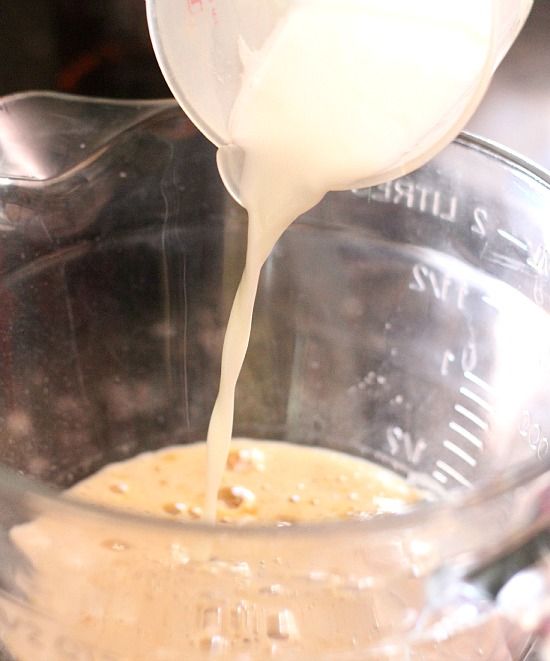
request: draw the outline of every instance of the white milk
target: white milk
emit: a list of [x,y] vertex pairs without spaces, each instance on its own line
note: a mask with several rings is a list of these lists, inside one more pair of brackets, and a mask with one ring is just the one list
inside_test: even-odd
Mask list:
[[257,53],[248,52],[243,43],[243,78],[230,120],[231,147],[221,149],[221,164],[238,148],[244,152],[244,165],[239,185],[241,198],[249,214],[246,266],[234,300],[224,342],[220,386],[208,432],[208,477],[205,516],[213,522],[217,495],[229,450],[233,421],[235,385],[248,347],[254,302],[261,268],[278,238],[295,218],[319,202],[327,191],[351,188],[358,182],[375,178],[395,169],[430,134],[450,141],[449,131],[487,79],[492,43],[490,0],[341,0],[314,0],[295,3]]

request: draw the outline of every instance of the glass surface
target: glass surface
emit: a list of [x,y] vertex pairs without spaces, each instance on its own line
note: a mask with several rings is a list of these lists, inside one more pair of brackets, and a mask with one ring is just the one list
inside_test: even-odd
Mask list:
[[[214,653],[230,658],[415,659],[520,659],[523,645],[503,636],[497,619],[480,602],[466,623],[451,616],[437,628],[420,633],[416,625],[429,600],[426,578],[464,553],[482,557],[525,526],[548,476],[550,329],[549,237],[550,185],[547,175],[477,140],[464,135],[427,166],[409,176],[375,188],[332,194],[285,232],[264,269],[255,312],[251,344],[237,391],[235,434],[323,446],[361,456],[392,469],[430,493],[435,501],[403,516],[313,527],[233,530],[196,525],[172,525],[65,502],[51,490],[69,486],[109,462],[167,445],[203,440],[217,388],[223,332],[244,259],[246,216],[225,191],[216,172],[215,150],[173,104],[162,102],[115,116],[107,139],[83,141],[79,132],[118,105],[33,95],[3,100],[17,132],[3,133],[0,197],[1,263],[0,386],[0,629],[4,658],[20,643],[39,659],[200,659]],[[12,526],[46,515],[57,523],[50,576],[72,583],[85,582],[91,558],[78,552],[78,538],[100,523],[109,539],[125,538],[145,552],[152,541],[185,549],[189,563],[160,565],[151,580],[159,591],[183,596],[177,625],[155,641],[148,611],[119,625],[135,632],[140,647],[131,654],[91,629],[89,637],[75,632],[71,604],[60,599],[45,613],[32,600],[40,578],[9,535]],[[185,592],[187,577],[212,565],[199,595]],[[82,597],[105,609],[117,588],[111,593],[83,589]],[[315,623],[328,627],[323,656],[315,655]],[[56,139],[33,151],[31,135],[38,129]],[[238,563],[248,563],[245,583],[234,578]],[[36,177],[36,164],[47,163],[45,175]],[[435,643],[444,626],[448,641]]]

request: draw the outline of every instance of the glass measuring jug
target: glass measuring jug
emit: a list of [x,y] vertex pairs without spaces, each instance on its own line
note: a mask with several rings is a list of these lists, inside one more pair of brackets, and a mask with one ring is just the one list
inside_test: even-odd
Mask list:
[[[405,0],[348,0],[344,2],[288,0],[250,2],[246,0],[147,0],[149,26],[157,58],[170,88],[183,109],[209,139],[221,149],[218,153],[220,172],[228,189],[239,200],[239,182],[243,156],[232,123],[243,89],[254,89],[283,45],[296,51],[293,61],[285,61],[286,83],[294,95],[269,89],[273,105],[287,108],[294,97],[300,97],[300,104],[316,106],[307,112],[309,119],[326,107],[326,124],[347,123],[351,128],[349,151],[355,143],[369,143],[374,162],[381,131],[392,134],[392,147],[385,145],[383,156],[374,168],[368,159],[360,168],[361,185],[354,169],[354,180],[333,182],[332,188],[372,185],[400,176],[426,163],[464,127],[483,95],[495,69],[515,39],[532,5],[532,0],[485,0],[481,2],[447,3],[424,0],[412,4],[419,16],[411,15],[411,4]],[[321,11],[332,11],[327,30],[314,20]],[[338,97],[347,110],[339,114],[332,111],[330,93]],[[298,45],[282,35],[299,30],[305,43]],[[321,78],[329,98],[307,82]],[[316,146],[328,139],[329,130],[315,139]],[[333,78],[347,80],[343,90],[333,83]],[[338,22],[345,12],[350,12],[349,20]],[[305,54],[315,50],[316,55],[312,62]],[[309,32],[316,35],[311,44],[306,40]],[[292,106],[294,119],[302,112]],[[347,87],[355,91],[345,95]]]
[[[111,461],[167,445],[203,439],[216,390],[225,317],[241,270],[245,216],[219,183],[211,147],[172,102],[108,103],[51,95],[22,95],[2,100],[0,211],[2,237],[0,371],[0,634],[2,659],[70,660],[247,658],[390,659],[522,659],[529,645],[516,612],[510,623],[485,594],[433,602],[434,575],[440,596],[455,589],[470,564],[493,556],[513,539],[547,525],[550,325],[547,218],[550,205],[549,176],[484,142],[464,136],[418,172],[383,186],[332,194],[290,228],[267,263],[260,288],[253,337],[237,393],[236,434],[324,446],[362,456],[402,474],[430,493],[435,501],[403,516],[321,526],[233,529],[165,523],[152,516],[130,516],[64,500],[57,492]],[[20,539],[24,524],[41,527],[40,552],[55,550],[45,567]],[[128,577],[135,556],[150,558],[149,572]],[[126,597],[129,583],[139,589],[141,609]],[[331,263],[331,277],[319,264]]]

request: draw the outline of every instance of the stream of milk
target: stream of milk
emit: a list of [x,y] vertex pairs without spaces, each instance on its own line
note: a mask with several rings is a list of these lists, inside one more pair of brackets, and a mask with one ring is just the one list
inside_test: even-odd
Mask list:
[[294,3],[258,52],[251,52],[242,44],[243,71],[240,89],[230,116],[231,146],[220,148],[219,163],[232,157],[236,146],[245,157],[239,184],[240,197],[249,214],[246,264],[233,304],[224,340],[219,391],[208,429],[208,468],[205,519],[214,521],[218,491],[230,447],[233,423],[235,388],[249,342],[254,305],[261,269],[276,241],[295,218],[317,204],[329,190],[343,190],[388,171],[394,171],[426,137],[454,126],[487,74],[492,45],[491,0],[462,0],[455,2],[436,0],[342,0],[338,2],[319,0]]

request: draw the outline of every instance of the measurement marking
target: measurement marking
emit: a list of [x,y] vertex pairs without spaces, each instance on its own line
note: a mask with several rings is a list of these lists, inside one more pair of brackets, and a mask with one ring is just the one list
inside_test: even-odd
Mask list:
[[469,389],[465,387],[461,387],[459,392],[466,397],[477,404],[489,413],[493,413],[493,407],[487,402]]
[[456,445],[450,441],[446,440],[443,443],[444,447],[474,468],[477,464],[477,461],[471,456],[461,448]]
[[485,259],[490,262],[496,265],[502,266],[514,271],[525,271],[526,264],[518,258],[503,254],[492,251],[485,254]]
[[492,299],[488,296],[484,295],[483,297],[482,295],[482,300],[484,303],[498,311],[500,309],[498,303],[494,300]]
[[437,470],[432,471],[432,476],[438,481],[443,484],[447,484],[448,482],[448,477],[439,471]]
[[470,442],[479,449],[483,449],[483,445],[482,441],[473,434],[460,425],[453,421],[449,423],[449,428]]
[[528,248],[527,244],[508,232],[502,229],[498,229],[497,233],[504,239],[510,242],[526,252],[528,252]]
[[487,392],[490,393],[494,392],[493,387],[476,375],[471,372],[467,371],[464,374],[465,378],[469,380],[479,386]]
[[488,423],[483,420],[468,409],[458,403],[454,408],[456,412],[465,417],[484,431],[488,431],[489,426]]
[[438,460],[436,463],[436,465],[440,470],[448,475],[464,486],[470,488],[472,487],[472,484],[457,471],[450,466],[445,462]]

